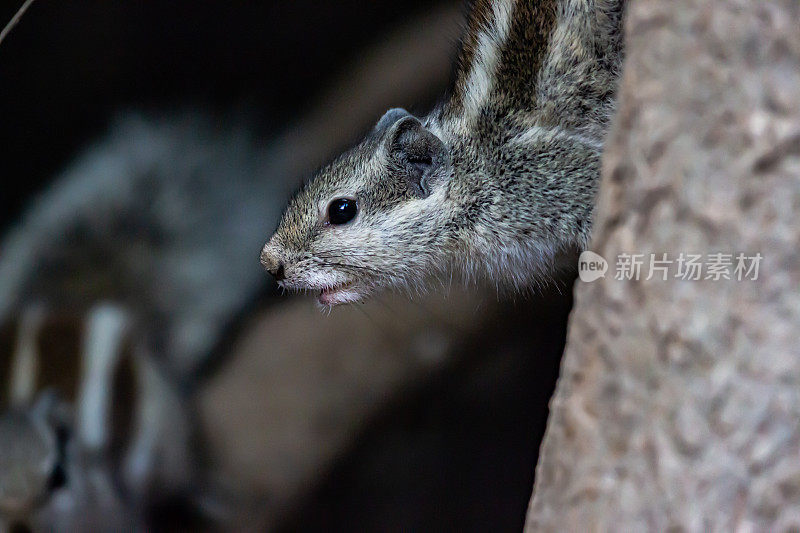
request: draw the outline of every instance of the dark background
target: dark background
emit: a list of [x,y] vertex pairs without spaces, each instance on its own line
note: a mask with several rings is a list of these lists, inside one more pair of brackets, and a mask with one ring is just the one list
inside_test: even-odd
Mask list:
[[[111,117],[122,109],[155,110],[192,106],[223,112],[244,108],[261,116],[249,117],[256,125],[268,119],[272,126],[288,119],[311,97],[321,91],[319,84],[337,70],[343,60],[379,38],[382,32],[433,4],[419,0],[380,2],[349,0],[326,2],[306,0],[250,2],[245,0],[145,2],[129,0],[62,1],[36,0],[0,48],[0,228],[5,228],[20,212],[26,200],[47,183],[82,145],[100,135]],[[22,2],[2,0],[0,6],[2,25],[11,18]]]
[[[299,113],[343,63],[380,38],[381,33],[431,7],[431,2],[408,0],[385,2],[300,0],[260,2],[240,1],[36,1],[0,49],[0,231],[18,218],[28,200],[45,187],[87,143],[100,137],[115,114],[126,109],[157,111],[194,107],[222,114],[246,110],[252,123],[271,132]],[[282,522],[284,530],[502,530],[515,531],[521,529],[550,397],[555,382],[570,302],[568,295],[560,295],[546,305],[521,303],[506,320],[491,324],[463,343],[467,355],[459,366],[424,383],[375,418],[319,486],[310,488],[308,497]],[[0,21],[8,21],[22,2],[0,1]],[[532,353],[531,341],[538,343],[537,353]]]

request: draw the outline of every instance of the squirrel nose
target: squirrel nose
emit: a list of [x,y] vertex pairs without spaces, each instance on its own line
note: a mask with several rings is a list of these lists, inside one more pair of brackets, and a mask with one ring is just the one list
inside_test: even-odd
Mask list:
[[285,269],[283,261],[276,257],[277,254],[269,247],[265,246],[261,254],[261,262],[265,269],[278,281],[285,279]]
[[277,267],[269,270],[270,274],[274,277],[276,281],[280,281],[285,279],[284,266],[283,262],[279,262]]

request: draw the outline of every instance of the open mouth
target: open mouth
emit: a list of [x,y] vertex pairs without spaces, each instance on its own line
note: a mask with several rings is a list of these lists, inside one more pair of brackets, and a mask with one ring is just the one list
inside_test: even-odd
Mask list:
[[361,298],[361,295],[355,290],[353,282],[346,282],[321,290],[318,299],[319,303],[323,305],[330,306],[357,301]]

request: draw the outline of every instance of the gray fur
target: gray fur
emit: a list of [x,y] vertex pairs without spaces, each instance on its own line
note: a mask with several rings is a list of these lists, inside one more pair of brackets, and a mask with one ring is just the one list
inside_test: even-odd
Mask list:
[[137,115],[128,115],[116,121],[107,137],[85,151],[37,201],[0,244],[0,322],[14,319],[14,314],[34,302],[71,311],[86,309],[101,300],[121,303],[137,316],[140,330],[134,336],[163,358],[181,376],[190,375],[208,356],[225,325],[264,287],[263,273],[253,261],[253,251],[274,222],[286,186],[271,177],[284,171],[269,150],[257,147],[246,127],[217,130],[207,117],[188,113],[153,121]]
[[[527,287],[553,268],[556,255],[585,246],[589,237],[605,133],[612,113],[622,55],[621,25],[625,0],[500,0],[475,2],[462,50],[455,86],[448,100],[418,121],[395,109],[386,114],[366,139],[327,166],[290,202],[278,229],[262,251],[262,263],[269,271],[284,266],[282,285],[289,289],[321,289],[320,302],[327,305],[356,301],[386,287],[421,288],[432,274],[463,272],[468,276],[485,276],[513,289]],[[338,196],[357,199],[359,214],[348,225],[334,226],[326,222],[326,205]],[[416,123],[403,148],[396,145],[397,129]]]

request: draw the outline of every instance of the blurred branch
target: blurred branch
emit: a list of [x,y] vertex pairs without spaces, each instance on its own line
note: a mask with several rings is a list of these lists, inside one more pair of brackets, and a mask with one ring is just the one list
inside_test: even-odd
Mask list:
[[25,0],[25,1],[12,18],[0,33],[0,45],[6,37],[17,24],[34,0]]

